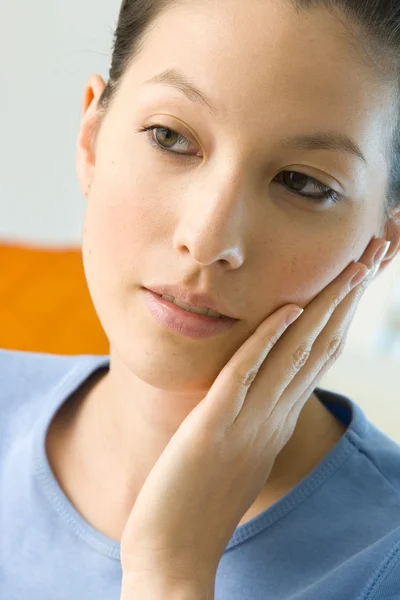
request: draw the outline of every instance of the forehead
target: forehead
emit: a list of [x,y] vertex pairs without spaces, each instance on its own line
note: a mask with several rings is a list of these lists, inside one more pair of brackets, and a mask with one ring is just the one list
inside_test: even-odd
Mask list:
[[375,74],[372,65],[368,65],[343,21],[323,9],[314,9],[299,15],[288,2],[273,0],[255,0],[251,3],[240,0],[220,0],[216,3],[209,1],[173,4],[158,17],[145,40],[142,53],[134,63],[135,79],[144,81],[164,70],[173,67],[186,74],[210,97],[216,109],[214,117],[222,125],[240,124],[240,133],[245,129],[253,134],[255,126],[278,130],[296,128],[324,130],[328,123],[331,129],[343,130],[357,138],[360,144],[366,144],[365,153],[375,153],[382,144],[382,131],[387,127],[389,100],[388,90]]

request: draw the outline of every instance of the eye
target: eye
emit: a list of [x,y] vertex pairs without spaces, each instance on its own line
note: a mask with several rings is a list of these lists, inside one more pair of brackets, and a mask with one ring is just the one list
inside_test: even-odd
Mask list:
[[[324,185],[320,182],[302,173],[294,171],[283,171],[278,174],[274,180],[278,179],[278,182],[283,184],[288,191],[296,195],[311,199],[312,201],[320,204],[329,203],[336,203],[340,201],[342,197],[339,193]],[[323,193],[315,194],[309,193],[310,188],[316,189]]]
[[[282,171],[275,177],[274,181],[278,179],[278,183],[282,183],[287,190],[294,195],[309,199],[316,204],[333,204],[337,203],[343,199],[342,195],[309,176],[295,171]],[[169,128],[158,124],[142,128],[138,132],[148,132],[148,138],[149,142],[155,149],[172,154],[184,156],[199,156],[197,151],[190,153],[173,149],[175,147],[182,148],[186,150],[194,147],[189,140],[177,132]],[[307,193],[303,191],[307,184],[321,193],[318,194]]]
[[[193,156],[198,155],[198,151],[189,140],[177,132],[169,128],[159,125],[154,125],[140,129],[138,132],[149,132],[148,137],[149,143],[159,150],[168,152],[171,154],[176,154]],[[191,153],[184,152],[193,148],[196,151]]]

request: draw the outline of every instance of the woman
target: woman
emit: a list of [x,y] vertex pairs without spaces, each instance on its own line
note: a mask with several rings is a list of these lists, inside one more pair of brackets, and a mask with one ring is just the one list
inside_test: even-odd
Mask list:
[[[226,0],[197,2],[165,0],[126,0],[121,7],[108,84],[98,75],[91,76],[85,88],[77,152],[78,178],[87,202],[83,239],[83,261],[93,302],[110,343],[110,356],[55,356],[5,351],[1,352],[1,526],[0,597],[10,599],[263,599],[400,599],[400,447],[371,424],[354,401],[316,386],[340,354],[360,297],[370,281],[396,258],[400,244],[399,91],[400,8],[389,1]],[[305,309],[295,322],[284,323],[296,307]]]

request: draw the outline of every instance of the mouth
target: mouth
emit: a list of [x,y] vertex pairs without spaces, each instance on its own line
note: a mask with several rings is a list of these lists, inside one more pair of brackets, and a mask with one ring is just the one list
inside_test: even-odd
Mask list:
[[169,302],[174,304],[180,308],[188,312],[199,315],[205,316],[216,319],[223,318],[229,318],[224,315],[212,310],[205,307],[192,306],[171,296],[163,294],[156,294],[160,297]]
[[[145,293],[144,298],[145,302],[156,321],[160,325],[164,328],[170,329],[177,334],[192,338],[204,338],[224,333],[232,327],[238,320],[230,317],[220,315],[216,316],[194,312],[189,308],[182,307],[167,298],[175,299],[169,296],[161,295],[147,288],[143,288]],[[197,310],[200,307],[193,307]]]
[[215,319],[230,319],[234,321],[238,320],[235,315],[231,313],[227,305],[211,292],[205,294],[203,290],[198,290],[190,289],[176,285],[155,285],[144,289],[153,293],[167,302],[171,303],[184,310],[191,313],[202,316],[206,316]]

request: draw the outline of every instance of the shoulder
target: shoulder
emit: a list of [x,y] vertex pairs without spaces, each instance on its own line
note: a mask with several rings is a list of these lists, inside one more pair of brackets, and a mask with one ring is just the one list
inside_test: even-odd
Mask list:
[[400,600],[400,527],[392,532],[393,543],[391,547],[372,576],[366,588],[358,600]]
[[78,370],[84,374],[86,370],[90,371],[91,365],[99,359],[89,355],[60,355],[0,349],[0,444],[15,435],[27,433],[38,415],[46,399],[56,394],[58,386],[63,386],[65,382],[74,375],[74,371]]
[[79,357],[58,355],[2,349],[0,347],[0,402],[13,398],[18,398],[21,394],[25,394],[34,390],[38,392],[42,389],[44,391],[62,375],[73,367]]
[[400,444],[390,437],[373,423],[369,420],[367,434],[363,440],[358,440],[357,444],[361,453],[369,462],[372,468],[381,475],[384,481],[393,491],[397,500],[397,513],[399,517],[399,526],[400,524]]
[[353,459],[351,467],[359,477],[362,477],[362,481],[367,481],[371,487],[371,492],[367,497],[374,499],[379,498],[375,508],[383,507],[380,502],[382,495],[390,493],[392,507],[396,507],[399,526],[400,522],[400,444],[377,426],[373,421],[369,419],[361,406],[348,396],[328,390],[316,388],[317,395],[338,419],[347,425],[345,437],[358,452],[356,454],[352,453]]

